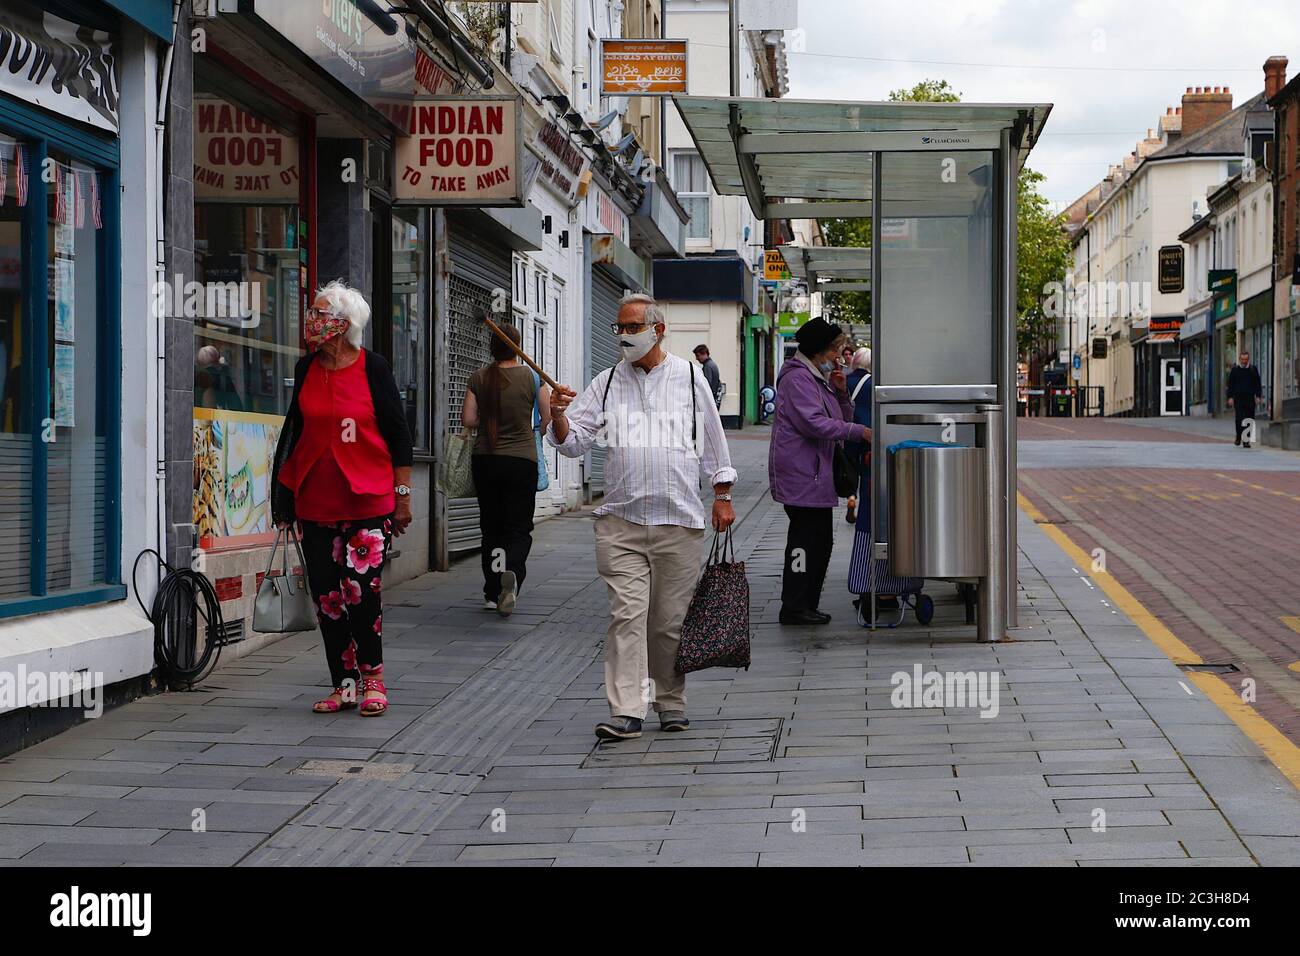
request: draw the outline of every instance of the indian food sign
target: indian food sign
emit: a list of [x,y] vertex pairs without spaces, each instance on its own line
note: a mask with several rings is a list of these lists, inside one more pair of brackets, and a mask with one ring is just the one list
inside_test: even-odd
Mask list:
[[454,97],[414,102],[410,112],[406,135],[395,139],[395,203],[411,205],[523,206],[523,192],[521,179],[522,141],[522,103],[517,97]]
[[687,65],[688,41],[684,39],[637,39],[605,38],[601,40],[602,71],[601,94],[608,96],[664,96],[687,93]]

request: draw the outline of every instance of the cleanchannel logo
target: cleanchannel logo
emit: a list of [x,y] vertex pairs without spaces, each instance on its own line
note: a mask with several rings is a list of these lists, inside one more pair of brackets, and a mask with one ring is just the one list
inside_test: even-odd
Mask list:
[[103,893],[83,892],[74,884],[68,893],[56,893],[51,898],[50,925],[56,928],[130,928],[134,937],[150,936],[152,897],[150,893]]

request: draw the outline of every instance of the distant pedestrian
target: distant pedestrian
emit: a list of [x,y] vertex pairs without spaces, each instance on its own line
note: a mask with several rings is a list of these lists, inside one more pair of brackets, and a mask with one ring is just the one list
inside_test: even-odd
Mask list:
[[272,478],[272,520],[282,529],[296,520],[301,532],[305,569],[322,636],[334,691],[312,707],[319,714],[357,708],[356,687],[361,689],[360,711],[364,717],[384,714],[389,704],[383,679],[381,575],[395,535],[400,536],[412,521],[411,492],[412,440],[399,390],[387,360],[360,346],[371,309],[361,293],[336,280],[320,289],[304,320],[304,337],[311,351],[295,365],[293,393],[276,452]]
[[736,478],[723,428],[708,382],[692,362],[664,351],[665,315],[649,295],[634,294],[623,299],[614,328],[624,360],[596,376],[580,397],[565,385],[552,392],[549,442],[568,458],[582,457],[603,432],[606,444],[604,501],[595,512],[596,568],[607,586],[611,617],[605,647],[605,684],[611,718],[598,724],[595,733],[601,739],[639,738],[648,705],[653,703],[663,731],[687,730],[685,676],[674,670],[682,623],[699,577],[706,515],[700,496],[701,476],[713,486],[712,528],[724,532],[735,520],[730,491]]
[[[872,423],[872,369],[870,348],[862,347],[854,352],[850,362],[850,370],[846,377],[846,385],[853,410],[853,422],[869,427]],[[870,450],[870,444],[854,440],[845,443],[845,451],[860,473],[859,493],[849,499],[846,520],[851,524],[858,524],[863,514],[867,514],[869,527],[869,481],[870,475],[867,460]]]
[[[526,576],[526,564],[531,548],[538,478],[537,448],[534,433],[534,409],[539,409],[543,430],[550,423],[549,390],[532,370],[518,361],[513,350],[494,335],[489,348],[493,363],[472,373],[468,383],[461,412],[462,426],[478,429],[471,461],[479,509],[485,608],[509,617],[516,604],[518,592]],[[504,325],[501,330],[518,346],[522,338],[516,326]]]
[[837,366],[843,338],[840,328],[819,317],[808,321],[796,331],[797,350],[784,364],[778,376],[775,414],[769,453],[769,484],[773,499],[784,505],[789,520],[784,563],[780,623],[788,625],[815,625],[829,623],[830,615],[819,612],[819,604],[833,545],[833,513],[839,501],[834,482],[833,457],[838,442],[871,440],[871,429],[854,422],[844,371]]
[[[1229,406],[1235,410],[1236,435],[1235,444],[1250,448],[1257,400],[1262,399],[1262,382],[1258,369],[1250,364],[1249,352],[1242,351],[1238,357],[1238,364],[1232,368],[1228,376],[1226,392]],[[1251,422],[1252,434],[1246,434],[1247,421]]]
[[723,385],[720,378],[720,371],[715,361],[711,358],[708,346],[700,343],[693,351],[694,356],[701,366],[701,370],[708,384],[709,389],[714,398],[715,406],[720,409],[723,393]]

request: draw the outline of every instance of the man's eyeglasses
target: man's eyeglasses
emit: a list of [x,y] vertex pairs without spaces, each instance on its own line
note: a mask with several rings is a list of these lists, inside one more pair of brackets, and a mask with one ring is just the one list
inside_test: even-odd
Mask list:
[[633,335],[641,332],[648,328],[652,327],[651,323],[616,323],[610,323],[611,332],[621,335]]

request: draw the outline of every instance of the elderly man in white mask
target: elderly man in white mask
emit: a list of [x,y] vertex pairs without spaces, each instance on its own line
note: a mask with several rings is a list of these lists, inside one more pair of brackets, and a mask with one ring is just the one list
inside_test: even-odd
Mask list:
[[653,704],[664,732],[687,729],[685,678],[674,669],[683,619],[699,576],[706,515],[699,493],[701,476],[713,487],[711,526],[724,532],[735,520],[730,491],[736,475],[719,415],[707,382],[692,362],[664,351],[665,317],[651,296],[637,294],[625,296],[611,331],[618,336],[624,360],[596,376],[581,396],[564,385],[552,391],[548,441],[565,457],[579,458],[599,439],[607,444],[604,500],[595,513],[597,568],[607,585],[611,617],[606,644],[605,682],[611,717],[595,728],[601,739],[639,738],[648,705]]

